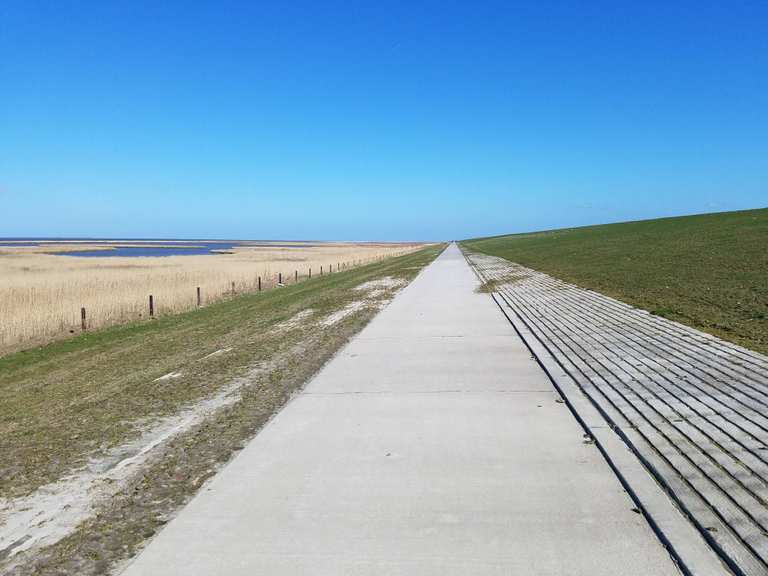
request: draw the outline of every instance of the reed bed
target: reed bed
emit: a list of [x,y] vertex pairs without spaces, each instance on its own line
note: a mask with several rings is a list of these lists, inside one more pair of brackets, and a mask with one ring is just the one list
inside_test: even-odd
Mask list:
[[297,272],[300,280],[305,279],[311,270],[313,276],[343,267],[350,267],[413,251],[423,246],[418,244],[378,244],[340,243],[306,247],[266,247],[242,246],[227,254],[155,257],[75,257],[7,250],[0,253],[0,355],[43,344],[81,331],[81,307],[86,309],[87,330],[148,318],[148,296],[153,295],[156,316],[190,310],[197,306],[197,287],[200,287],[203,305],[239,294],[258,290],[259,276],[264,290],[274,288],[281,273],[284,283],[293,283]]

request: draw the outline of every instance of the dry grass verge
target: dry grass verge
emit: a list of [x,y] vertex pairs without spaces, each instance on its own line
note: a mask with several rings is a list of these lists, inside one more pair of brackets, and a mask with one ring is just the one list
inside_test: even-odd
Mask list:
[[[339,243],[313,246],[299,245],[287,247],[261,246],[241,246],[226,254],[155,257],[117,257],[101,258],[66,256],[43,253],[49,247],[0,247],[0,355],[46,343],[54,339],[71,336],[81,331],[81,308],[85,307],[88,330],[130,322],[148,316],[148,297],[153,294],[155,313],[160,315],[190,310],[197,306],[197,286],[201,289],[202,303],[209,304],[242,293],[257,291],[260,276],[263,289],[276,285],[278,275],[282,274],[284,283],[295,282],[296,273],[301,281],[312,274],[328,273],[330,267],[346,269],[392,256],[411,252],[423,246],[414,244],[360,244]],[[82,250],[82,245],[56,245],[59,250]],[[102,248],[109,250],[120,244],[105,244]]]

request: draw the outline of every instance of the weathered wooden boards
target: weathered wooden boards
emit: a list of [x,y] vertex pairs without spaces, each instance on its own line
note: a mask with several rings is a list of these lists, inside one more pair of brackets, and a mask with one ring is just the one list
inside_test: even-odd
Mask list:
[[597,293],[574,286],[538,272],[494,257],[469,253],[468,258],[483,279],[492,283],[495,294],[535,336],[604,416],[611,427],[620,431],[644,464],[735,574],[768,574],[768,358],[712,336],[653,315]]

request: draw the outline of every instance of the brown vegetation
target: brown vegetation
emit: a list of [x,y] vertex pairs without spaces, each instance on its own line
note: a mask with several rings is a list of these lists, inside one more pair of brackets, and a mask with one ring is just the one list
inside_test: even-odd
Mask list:
[[148,317],[148,295],[153,295],[156,314],[164,314],[191,309],[197,305],[197,286],[201,291],[203,304],[219,300],[235,293],[256,291],[260,276],[264,290],[274,286],[280,273],[285,282],[293,282],[297,273],[300,279],[307,277],[311,268],[313,274],[352,266],[411,251],[421,246],[414,244],[335,243],[312,246],[241,246],[226,254],[155,257],[132,257],[88,258],[29,252],[28,247],[15,247],[0,252],[0,355],[45,342],[80,331],[81,307],[86,309],[88,330]]

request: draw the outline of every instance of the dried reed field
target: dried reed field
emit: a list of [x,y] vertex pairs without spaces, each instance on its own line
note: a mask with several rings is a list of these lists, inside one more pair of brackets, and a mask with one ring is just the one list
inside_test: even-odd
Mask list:
[[0,355],[42,344],[54,339],[81,331],[81,308],[85,308],[87,329],[98,328],[148,318],[148,296],[153,295],[155,314],[167,314],[191,309],[197,306],[197,290],[199,286],[203,305],[234,294],[257,291],[260,277],[263,290],[275,287],[281,274],[284,283],[293,283],[297,274],[300,280],[323,273],[355,266],[420,249],[421,244],[328,243],[309,246],[240,246],[225,254],[151,257],[78,257],[40,253],[23,247],[3,249],[0,253]]

